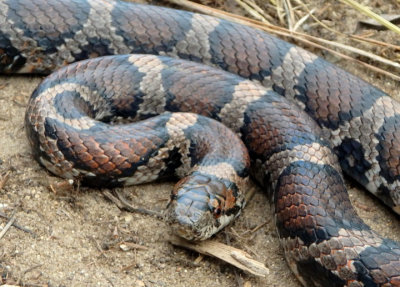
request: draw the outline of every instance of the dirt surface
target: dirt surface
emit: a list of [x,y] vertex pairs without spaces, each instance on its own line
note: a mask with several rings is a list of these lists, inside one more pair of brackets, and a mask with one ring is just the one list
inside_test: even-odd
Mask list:
[[[258,278],[244,273],[220,261],[209,257],[199,258],[198,254],[172,246],[168,241],[169,230],[162,221],[152,216],[120,211],[114,204],[104,198],[102,190],[86,188],[73,188],[64,181],[49,174],[33,160],[25,135],[23,121],[26,104],[31,93],[40,81],[42,77],[0,76],[0,173],[4,179],[8,172],[8,180],[0,191],[0,213],[16,217],[16,223],[28,229],[31,233],[11,227],[0,241],[0,271],[3,283],[31,286],[256,286],[300,286],[286,264],[276,233],[269,203],[261,191],[257,192],[239,219],[216,237],[220,241],[245,250],[271,269],[268,278]],[[365,18],[342,4],[330,4],[331,1],[310,1],[305,1],[309,9],[316,8],[315,14],[329,27],[345,33],[371,33],[373,38],[396,44],[396,38],[392,32],[368,30],[358,27],[357,21]],[[399,218],[363,190],[349,181],[350,196],[360,215],[366,222],[383,235],[400,241]],[[142,206],[148,209],[159,211],[165,208],[173,183],[161,183],[118,189],[135,206]],[[314,51],[381,88],[393,96],[398,93],[399,84],[321,51]],[[377,48],[354,42],[320,27],[310,19],[299,28],[308,33],[334,40],[338,39],[350,45],[369,49],[395,60],[399,57],[396,52],[385,48]],[[363,2],[379,13],[397,14],[400,10],[398,2],[369,0]],[[209,3],[245,16],[245,12],[228,0]],[[286,24],[274,16],[272,4],[264,4],[265,9],[280,26]],[[9,221],[0,216],[0,233]],[[255,232],[251,231],[260,225],[264,225]],[[301,9],[296,18],[302,18]],[[140,244],[139,249],[129,248]],[[257,1],[263,4],[270,1]]]

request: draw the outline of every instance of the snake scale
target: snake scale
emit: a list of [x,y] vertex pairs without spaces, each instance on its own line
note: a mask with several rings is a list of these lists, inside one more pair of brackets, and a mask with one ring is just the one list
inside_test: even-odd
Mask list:
[[93,185],[122,185],[137,184],[172,175],[182,178],[173,189],[167,218],[178,234],[191,239],[203,239],[218,231],[238,215],[243,205],[243,193],[250,175],[265,188],[274,206],[276,225],[288,264],[304,286],[400,286],[400,247],[398,243],[379,236],[362,221],[351,206],[342,175],[342,169],[395,211],[400,214],[400,159],[399,104],[380,90],[318,57],[313,54],[261,31],[208,16],[154,6],[98,0],[0,0],[0,73],[47,73],[57,70],[42,82],[32,95],[26,112],[25,127],[36,159],[54,174]]

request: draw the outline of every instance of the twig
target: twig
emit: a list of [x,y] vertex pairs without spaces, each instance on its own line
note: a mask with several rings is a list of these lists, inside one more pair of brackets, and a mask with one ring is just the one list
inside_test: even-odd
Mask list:
[[[18,224],[14,222],[12,225],[13,226],[18,229],[27,233],[29,233],[33,235],[35,238],[36,236],[36,234],[34,232],[29,229]],[[0,217],[2,217],[8,220],[10,220],[10,217],[9,217],[5,214],[1,212],[0,213]]]
[[87,237],[95,243],[96,247],[100,253],[100,255],[104,257],[104,258],[108,258],[108,257],[105,252],[101,247],[98,241],[93,237]]
[[249,233],[254,233],[269,223],[271,221],[267,220],[269,221],[266,221],[263,223],[250,230],[246,230],[242,235],[245,235]]
[[11,172],[9,169],[5,174],[5,175],[1,177],[0,184],[0,189],[3,189],[9,178],[9,176]]
[[275,5],[276,13],[278,17],[279,21],[282,24],[280,25],[285,25],[283,9],[282,8],[283,4],[282,4],[281,0],[275,0],[277,1],[273,1],[276,3],[272,3]]
[[298,21],[297,22],[294,26],[292,30],[295,31],[302,25],[303,25],[304,22],[307,21],[308,18],[315,12],[315,8],[311,9],[313,10],[308,11],[308,13]]
[[269,21],[261,14],[256,10],[251,7],[245,1],[241,0],[235,0],[241,7],[256,19],[261,21],[264,22],[269,23]]
[[257,276],[264,277],[269,274],[269,269],[265,265],[258,261],[252,259],[250,255],[244,251],[221,243],[214,240],[203,241],[199,242],[190,242],[181,238],[175,236],[170,239],[170,241],[173,245],[183,247],[200,253],[218,258],[238,268]]
[[131,212],[139,213],[149,215],[155,216],[162,219],[163,217],[161,213],[155,211],[149,210],[142,208],[136,208],[131,205],[120,193],[116,192],[114,193],[116,193],[118,197],[113,196],[110,191],[106,190],[102,192],[104,196],[115,204],[116,204],[119,209]]
[[249,231],[252,233],[253,233],[257,231],[269,223],[269,219],[268,221],[266,221],[263,223],[255,227],[255,228]]
[[293,31],[294,17],[293,11],[290,0],[283,0],[284,7],[286,14],[288,25],[290,31]]
[[113,282],[112,282],[110,278],[108,278],[103,272],[102,274],[106,280],[106,281],[110,283],[110,285],[114,287],[115,286]]
[[250,201],[255,194],[257,189],[255,186],[251,186],[249,191],[245,194],[245,201],[246,203]]
[[195,264],[199,264],[204,258],[204,255],[203,254],[199,254],[199,256],[195,259],[193,263]]
[[395,45],[390,43],[386,43],[378,40],[367,38],[356,35],[350,35],[350,37],[358,41],[366,42],[381,46],[394,49],[395,50],[400,50],[400,46],[399,45]]
[[12,216],[4,228],[0,233],[0,239],[2,239],[6,233],[13,224],[16,219],[16,213],[15,210]]
[[44,264],[39,264],[35,265],[23,271],[21,276],[19,278],[17,282],[18,286],[37,286],[33,284],[31,285],[27,285],[29,284],[22,283],[23,277],[24,277],[26,273],[33,271],[33,270],[38,268],[42,266]]
[[36,265],[35,265],[23,271],[22,274],[24,274],[24,275],[29,272],[33,271],[33,270],[38,268],[44,265],[42,264],[38,264]]
[[253,1],[255,0],[241,0],[245,3],[260,14],[261,15],[262,15],[265,20],[266,23],[269,23],[274,21],[274,19],[268,14],[259,6]]

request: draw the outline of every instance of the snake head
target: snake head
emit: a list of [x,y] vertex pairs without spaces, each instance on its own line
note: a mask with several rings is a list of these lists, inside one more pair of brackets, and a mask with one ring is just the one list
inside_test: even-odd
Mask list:
[[194,174],[184,178],[177,183],[174,187],[166,215],[167,222],[171,225],[173,232],[182,237],[189,240],[204,240],[210,237],[231,222],[235,217],[239,215],[241,209],[244,204],[244,199],[236,184],[225,179],[217,178],[213,176],[201,174]]

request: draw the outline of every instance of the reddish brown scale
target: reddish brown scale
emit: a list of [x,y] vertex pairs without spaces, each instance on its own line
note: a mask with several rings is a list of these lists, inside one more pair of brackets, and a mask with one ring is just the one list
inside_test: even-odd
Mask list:
[[[188,76],[192,75],[190,81],[190,85],[188,85],[188,79],[172,75],[170,79],[171,86],[169,91],[176,96],[171,101],[171,105],[178,107],[183,111],[189,111],[206,116],[210,116],[218,113],[220,107],[224,106],[230,100],[229,98],[219,97],[209,97],[210,82],[215,94],[224,95],[224,90],[226,89],[226,85],[222,84],[218,85],[218,79],[224,80],[219,73],[213,73],[213,71],[205,70],[200,66],[192,71]],[[197,98],[202,97],[204,101],[198,102]],[[201,75],[201,77],[194,76],[196,75]]]
[[[296,135],[300,136],[310,134],[314,134],[318,137],[319,130],[315,123],[307,117],[303,117],[301,112],[294,108],[290,109],[286,102],[274,102],[272,107],[265,103],[260,103],[260,105],[254,104],[252,116],[250,124],[246,128],[246,141],[251,151],[261,155],[269,151],[272,151],[287,143],[293,142],[291,138]],[[285,133],[281,131],[285,129]]]
[[[150,50],[164,45],[176,39],[176,32],[181,30],[180,24],[175,19],[175,15],[167,12],[166,10],[162,17],[158,17],[158,10],[151,7],[148,9],[144,9],[139,13],[135,15],[137,17],[132,17],[133,15],[129,13],[129,4],[127,9],[125,5],[120,5],[116,13],[120,16],[116,19],[115,19],[119,28],[126,39],[131,39],[135,42],[145,43],[146,47],[137,47],[137,49]],[[135,26],[135,30],[131,28]]]

